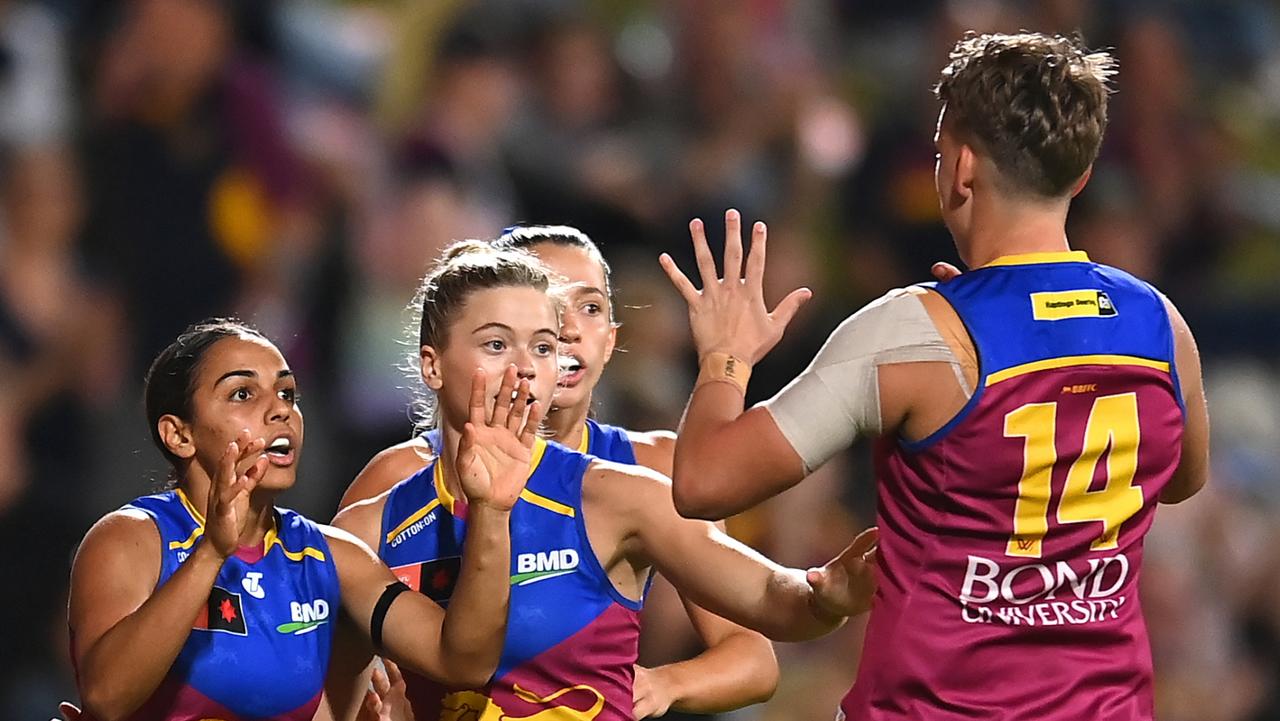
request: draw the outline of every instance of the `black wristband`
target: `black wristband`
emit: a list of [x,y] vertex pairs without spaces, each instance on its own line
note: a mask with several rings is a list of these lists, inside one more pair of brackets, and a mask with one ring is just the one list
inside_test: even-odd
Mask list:
[[376,603],[371,617],[370,630],[370,637],[374,651],[379,654],[383,652],[382,641],[382,633],[385,617],[391,605],[397,596],[404,592],[412,590],[405,584],[399,580],[387,586]]

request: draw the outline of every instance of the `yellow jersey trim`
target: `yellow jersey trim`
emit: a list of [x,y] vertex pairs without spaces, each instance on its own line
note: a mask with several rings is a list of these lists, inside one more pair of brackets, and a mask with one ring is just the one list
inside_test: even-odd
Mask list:
[[571,518],[576,516],[576,512],[574,508],[535,493],[525,488],[520,494],[520,498],[525,501],[555,513],[566,516]]
[[1170,372],[1170,364],[1167,362],[1132,356],[1099,354],[1093,355],[1067,356],[1036,361],[1015,366],[990,374],[986,380],[985,386],[989,387],[1005,380],[1037,371],[1088,365],[1137,366],[1151,368],[1166,372]]
[[[444,481],[443,468],[439,461],[441,457],[437,457],[433,470],[433,479],[438,498],[447,510],[453,515],[456,499],[448,490]],[[539,466],[545,454],[547,443],[543,438],[538,437],[534,439],[529,469],[526,479],[530,478]],[[540,498],[550,504],[557,503],[532,493],[526,489],[522,492],[520,497],[528,501],[553,510],[541,503],[534,501],[532,497]],[[571,511],[571,507],[556,504]]]
[[195,507],[188,498],[185,493],[181,488],[176,488],[176,494],[184,508],[186,509],[196,523],[202,527],[205,525],[205,518]]
[[1039,252],[1001,256],[981,267],[1012,266],[1033,264],[1079,262],[1091,262],[1085,251],[1061,251],[1059,252]]
[[440,498],[435,498],[423,507],[411,515],[404,521],[387,534],[385,542],[389,543],[398,535],[406,529],[429,514],[429,513],[442,504]]
[[268,530],[264,538],[264,556],[270,553],[274,546],[279,546],[283,554],[290,560],[297,562],[302,561],[306,556],[322,562],[326,560],[324,552],[316,548],[308,546],[303,548],[299,551],[290,551],[283,545],[283,541],[278,536],[275,527]]
[[190,536],[184,541],[170,541],[168,545],[169,550],[188,549],[192,547],[197,539],[203,535],[204,531],[204,526],[197,526],[192,532]]
[[589,439],[590,441],[589,425],[584,422],[580,441],[577,446],[577,451],[586,455],[589,451]]

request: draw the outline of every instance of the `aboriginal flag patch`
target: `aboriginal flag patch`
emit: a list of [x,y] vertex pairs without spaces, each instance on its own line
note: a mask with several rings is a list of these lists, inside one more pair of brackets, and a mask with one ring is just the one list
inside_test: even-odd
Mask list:
[[199,612],[193,625],[193,629],[224,632],[247,637],[247,626],[244,617],[240,594],[230,592],[220,587],[214,586],[205,607]]
[[437,603],[447,602],[451,598],[460,570],[460,557],[456,556],[393,568],[392,570],[396,577],[411,588],[427,596]]

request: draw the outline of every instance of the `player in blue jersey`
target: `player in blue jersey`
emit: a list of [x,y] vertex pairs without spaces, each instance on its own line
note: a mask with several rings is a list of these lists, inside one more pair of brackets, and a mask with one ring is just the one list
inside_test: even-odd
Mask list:
[[[613,352],[616,339],[610,269],[595,243],[581,231],[567,226],[512,227],[493,243],[498,247],[528,250],[565,281],[565,300],[560,329],[560,359],[564,365],[546,421],[548,436],[568,447],[607,460],[644,466],[670,476],[675,437],[670,431],[638,432],[604,424],[590,416],[593,393]],[[707,651],[691,659],[650,669],[636,666],[634,712],[638,718],[661,715],[669,710],[703,714],[721,712],[768,700],[777,685],[778,669],[770,642],[760,634],[720,618],[682,599],[688,614]],[[342,505],[378,495],[423,468],[433,456],[432,441],[439,443],[437,430],[383,451],[371,461],[349,488]],[[665,632],[645,616],[642,634]]]
[[[874,584],[863,557],[874,540],[868,533],[814,576],[831,579],[815,594],[802,571],[779,567],[721,533],[713,524],[680,519],[673,508],[668,479],[648,468],[596,459],[551,442],[537,445],[527,487],[512,513],[511,614],[502,661],[490,682],[479,687],[448,687],[406,675],[413,712],[417,718],[518,718],[544,713],[608,721],[634,718],[633,679],[639,612],[652,568],[657,568],[694,602],[716,613],[785,641],[810,638],[836,628],[845,616],[862,611]],[[528,381],[533,398],[549,399],[557,389],[559,320],[549,272],[529,254],[467,242],[450,248],[424,281],[419,332],[423,379],[439,399],[440,455],[430,466],[373,499],[352,504],[334,522],[379,548],[380,555],[407,583],[451,606],[460,602],[452,588],[453,568],[470,511],[458,498],[450,460],[475,398],[456,382],[478,366],[492,374],[511,366],[502,384],[488,389],[485,398],[509,394],[517,374]]]
[[[86,718],[99,720],[224,719],[312,719],[320,703],[335,622],[342,616],[384,654],[418,673],[449,683],[474,684],[487,679],[497,664],[506,617],[510,511],[523,486],[541,410],[528,402],[528,385],[478,417],[457,440],[458,488],[472,510],[454,594],[468,599],[449,614],[425,597],[406,590],[366,546],[344,531],[316,524],[274,504],[276,496],[293,485],[304,436],[296,379],[276,347],[254,329],[234,321],[211,321],[192,326],[157,357],[147,376],[144,400],[154,442],[173,466],[173,490],[137,499],[100,520],[83,540],[72,570],[69,611],[73,658]],[[471,383],[484,388],[482,374]]]

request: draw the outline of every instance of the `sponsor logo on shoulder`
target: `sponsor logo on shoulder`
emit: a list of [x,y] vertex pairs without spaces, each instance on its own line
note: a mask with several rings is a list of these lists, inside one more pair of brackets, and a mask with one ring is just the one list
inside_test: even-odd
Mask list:
[[580,560],[578,552],[571,548],[542,552],[517,554],[516,574],[511,576],[511,586],[523,586],[576,572]]
[[1060,320],[1072,318],[1107,317],[1117,316],[1118,310],[1105,291],[1094,289],[1030,293],[1034,320]]
[[429,526],[434,523],[437,517],[438,509],[435,509],[396,535],[388,544],[392,548],[397,547],[410,538],[416,535]]
[[295,601],[290,603],[290,609],[292,621],[277,626],[276,631],[283,634],[291,634],[297,636],[306,634],[327,623],[330,611],[328,603],[323,599],[316,599],[309,602],[301,602]]

